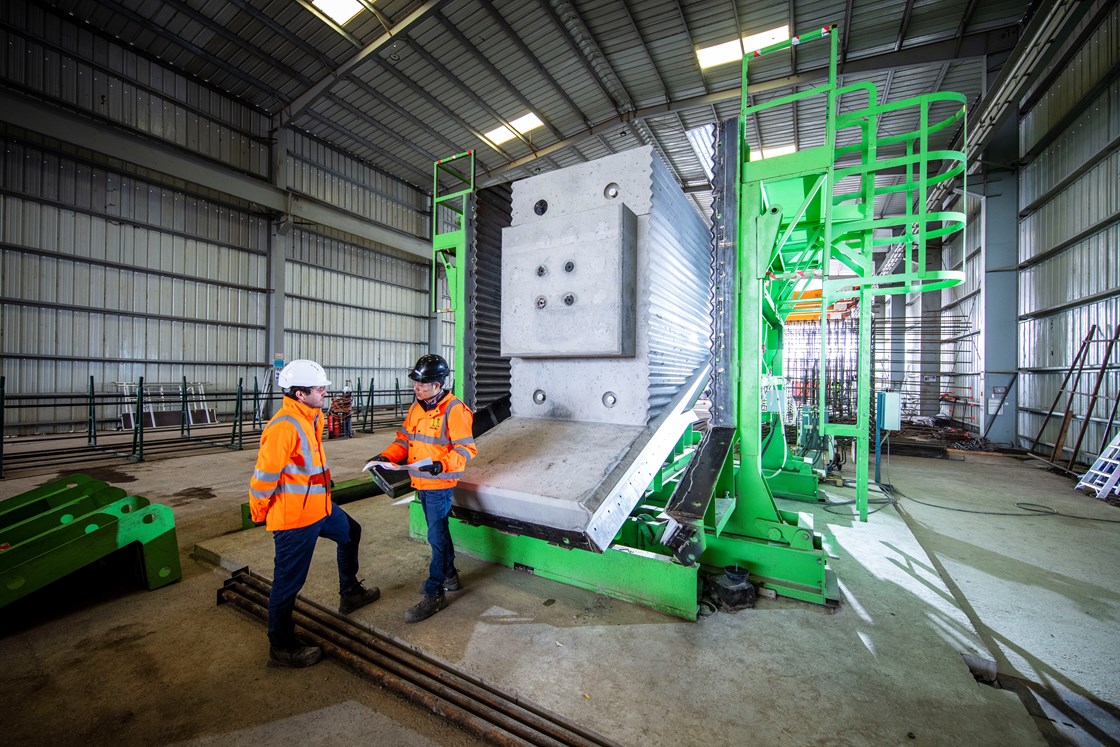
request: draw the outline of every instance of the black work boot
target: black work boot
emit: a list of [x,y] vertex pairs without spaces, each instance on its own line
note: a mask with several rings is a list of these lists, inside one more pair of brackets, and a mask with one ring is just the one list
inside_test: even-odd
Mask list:
[[340,594],[339,612],[342,614],[348,614],[362,607],[377,601],[380,597],[380,591],[378,587],[373,587],[369,589],[364,588],[361,581],[358,581],[345,592]]
[[311,666],[321,659],[322,653],[319,647],[298,644],[285,648],[270,647],[268,666],[273,667],[284,667],[301,668]]
[[445,595],[442,592],[434,596],[427,597],[416,605],[406,610],[405,617],[405,623],[415,623],[426,619],[430,617],[440,610],[446,607],[447,603]]
[[[462,587],[458,574],[453,575],[446,578],[443,584],[443,590],[450,592],[460,591]],[[419,591],[421,594],[425,594],[426,580],[420,584]]]

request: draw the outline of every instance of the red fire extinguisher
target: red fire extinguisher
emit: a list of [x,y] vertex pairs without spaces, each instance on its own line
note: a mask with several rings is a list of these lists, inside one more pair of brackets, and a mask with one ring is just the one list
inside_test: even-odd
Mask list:
[[337,438],[341,436],[341,419],[339,415],[328,415],[328,438]]

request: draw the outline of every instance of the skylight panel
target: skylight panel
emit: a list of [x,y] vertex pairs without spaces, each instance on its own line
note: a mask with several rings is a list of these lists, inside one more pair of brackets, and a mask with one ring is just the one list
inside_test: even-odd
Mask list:
[[312,0],[312,4],[338,24],[344,25],[354,18],[364,7],[356,0]]
[[784,25],[767,31],[743,37],[739,39],[696,50],[699,66],[703,69],[741,60],[744,56],[790,38],[789,25]]
[[534,113],[530,113],[509,122],[513,129],[512,130],[504,125],[485,133],[485,138],[495,145],[498,145],[514,138],[518,134],[524,134],[543,125],[543,123]]

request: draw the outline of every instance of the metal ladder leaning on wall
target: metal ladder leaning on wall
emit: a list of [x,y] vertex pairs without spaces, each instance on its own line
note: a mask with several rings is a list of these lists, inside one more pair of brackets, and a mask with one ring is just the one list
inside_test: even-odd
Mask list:
[[1120,433],[1117,434],[1110,443],[1100,454],[1093,465],[1080,480],[1076,488],[1088,487],[1094,490],[1098,499],[1106,499],[1110,493],[1120,494]]

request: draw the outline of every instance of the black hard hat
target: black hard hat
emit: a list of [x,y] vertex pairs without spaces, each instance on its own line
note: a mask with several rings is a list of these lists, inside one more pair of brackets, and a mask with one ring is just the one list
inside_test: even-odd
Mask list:
[[419,358],[413,368],[408,374],[409,379],[423,383],[431,383],[436,382],[442,385],[445,381],[449,373],[449,367],[447,361],[441,356],[434,354],[428,354]]

